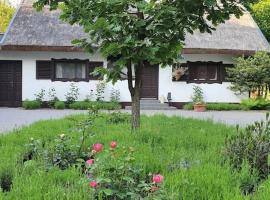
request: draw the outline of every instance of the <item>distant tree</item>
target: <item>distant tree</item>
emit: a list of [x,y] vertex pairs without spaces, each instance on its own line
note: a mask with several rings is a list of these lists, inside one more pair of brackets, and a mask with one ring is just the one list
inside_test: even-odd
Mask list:
[[269,43],[270,41],[270,0],[262,0],[252,5],[251,8],[252,13],[258,25],[261,29],[264,34],[268,40]]
[[229,76],[228,80],[232,82],[231,89],[237,93],[246,93],[257,92],[258,96],[266,98],[269,91],[270,85],[270,56],[265,52],[258,52],[253,56],[247,58],[241,57],[237,58],[236,62],[235,67],[226,69]]
[[[132,129],[140,127],[140,96],[143,70],[144,66],[151,64],[158,64],[165,66],[175,63],[180,57],[184,42],[186,33],[193,33],[194,30],[211,33],[219,23],[223,23],[233,15],[239,18],[242,14],[241,4],[243,0],[138,0],[63,0],[61,5],[62,13],[61,19],[71,24],[78,24],[83,27],[88,37],[75,39],[74,44],[84,48],[86,52],[91,52],[95,49],[99,51],[105,59],[114,61],[113,66],[107,69],[103,69],[99,71],[106,75],[108,81],[115,82],[120,79],[123,70],[127,71],[128,85],[132,101]],[[57,9],[59,0],[37,0],[34,5],[40,10],[46,5],[50,5],[50,9]]]
[[15,9],[11,6],[4,2],[1,2],[0,0],[0,32],[5,32],[7,27],[8,27],[10,21],[15,11]]

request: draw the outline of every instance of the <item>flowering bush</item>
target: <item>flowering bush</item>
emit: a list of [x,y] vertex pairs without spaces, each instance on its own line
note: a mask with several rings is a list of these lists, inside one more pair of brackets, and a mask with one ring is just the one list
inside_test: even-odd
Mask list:
[[93,149],[91,157],[95,159],[86,160],[86,175],[89,180],[89,186],[92,190],[93,194],[93,199],[102,199],[106,200],[113,199],[166,199],[164,195],[162,184],[164,180],[163,176],[159,174],[154,175],[150,174],[147,176],[144,175],[142,168],[134,164],[134,160],[133,153],[134,151],[132,147],[128,148],[123,147],[122,151],[118,151],[117,142],[112,141],[109,148],[103,150],[103,145],[98,143],[93,145]]

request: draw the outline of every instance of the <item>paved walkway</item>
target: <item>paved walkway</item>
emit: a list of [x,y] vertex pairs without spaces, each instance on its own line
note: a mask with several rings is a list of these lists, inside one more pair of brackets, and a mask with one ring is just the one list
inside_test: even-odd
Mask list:
[[[72,114],[85,113],[88,111],[64,110],[52,110],[48,109],[32,110],[26,110],[19,108],[0,108],[0,133],[2,133],[22,126],[27,125],[40,120],[53,119],[61,118]],[[201,113],[190,111],[180,110],[150,111],[142,111],[142,114],[150,115],[159,114],[164,114],[168,116],[174,116],[189,117],[201,119],[210,119],[217,122],[221,122],[230,125],[234,125],[238,124],[244,126],[255,121],[261,120],[265,118],[265,113],[267,112],[261,111],[247,111],[249,112],[243,111],[209,111]],[[131,112],[129,111],[122,111],[125,112]]]

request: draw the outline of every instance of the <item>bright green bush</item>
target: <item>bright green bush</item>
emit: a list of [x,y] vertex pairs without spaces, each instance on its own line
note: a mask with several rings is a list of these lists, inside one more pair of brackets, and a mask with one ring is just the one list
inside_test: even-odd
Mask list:
[[29,100],[25,100],[27,101],[23,101],[22,107],[25,109],[37,109],[41,107],[41,102],[35,100],[31,101]]
[[65,109],[65,102],[61,101],[56,101],[54,104],[54,108],[57,109]]
[[240,104],[224,103],[208,103],[207,106],[207,110],[217,110],[219,111],[226,110],[224,111],[229,110],[242,110],[242,106]]
[[[242,110],[243,108],[244,107],[239,104],[225,103],[207,103],[206,106],[207,106],[207,110],[215,110],[220,111],[225,110],[223,111],[230,110]],[[188,103],[183,106],[183,109],[188,110],[193,110],[193,103]]]
[[255,19],[262,31],[268,40],[269,42],[270,40],[270,4],[270,0],[261,0],[257,3],[256,3],[253,5],[251,7],[252,12]]
[[69,108],[77,110],[86,110],[94,106],[95,107],[99,108],[97,109],[112,110],[116,110],[121,108],[119,103],[115,102],[97,102],[81,101],[76,101],[78,102],[71,103],[69,106]]
[[249,98],[251,99],[242,100],[241,103],[242,107],[246,110],[262,110],[269,109],[270,103],[270,101],[262,98],[253,99]]
[[184,105],[183,108],[185,110],[193,110],[193,103],[188,103]]

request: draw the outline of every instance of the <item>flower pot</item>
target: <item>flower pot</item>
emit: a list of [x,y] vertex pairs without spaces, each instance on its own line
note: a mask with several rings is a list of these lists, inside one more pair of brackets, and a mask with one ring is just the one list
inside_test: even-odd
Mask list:
[[193,108],[194,106],[194,111],[197,112],[205,112],[206,110],[206,104],[194,104]]

